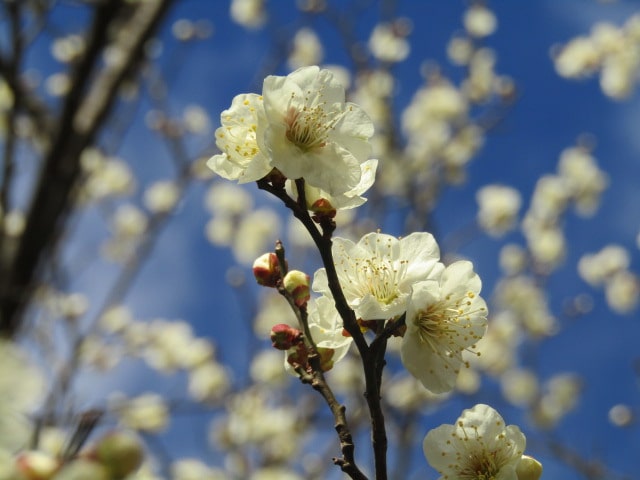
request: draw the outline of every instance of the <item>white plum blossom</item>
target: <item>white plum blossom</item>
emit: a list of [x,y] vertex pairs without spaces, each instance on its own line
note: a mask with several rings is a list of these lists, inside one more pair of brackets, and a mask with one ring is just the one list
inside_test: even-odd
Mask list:
[[295,35],[293,39],[293,47],[288,59],[288,64],[292,70],[305,66],[321,63],[324,53],[321,41],[313,30],[303,26]]
[[216,173],[227,180],[237,180],[240,184],[259,180],[268,174],[272,169],[270,162],[258,146],[257,139],[265,125],[263,102],[262,97],[256,94],[241,94],[234,97],[230,108],[221,113],[221,126],[215,131],[216,144],[223,153],[212,156],[206,164]]
[[514,227],[521,204],[521,198],[520,194],[516,189],[507,186],[494,184],[495,185],[487,185],[478,190],[476,197],[479,207],[477,219],[479,224],[483,230],[493,236],[500,236],[509,230]]
[[[380,23],[374,28],[369,39],[368,44],[369,49],[375,58],[381,61],[390,63],[403,61],[407,58],[410,52],[410,45],[406,38],[408,31],[403,31],[394,24],[386,23]],[[405,30],[410,30],[405,27]]]
[[564,45],[556,48],[554,55],[555,68],[559,75],[566,78],[580,78],[589,76],[599,72],[600,87],[605,95],[617,100],[625,99],[631,95],[637,83],[637,73],[640,62],[640,54],[638,30],[639,17],[637,14],[630,17],[625,24],[619,27],[607,22],[598,22],[594,24],[589,35],[582,35],[574,38]]
[[442,425],[430,431],[424,439],[423,450],[429,464],[441,474],[440,480],[479,480],[483,479],[506,480],[518,480],[516,470],[525,450],[526,438],[517,426],[511,425],[507,426],[499,413],[488,405],[479,404],[470,409],[464,410],[454,425]]
[[158,181],[149,186],[145,191],[143,199],[146,207],[153,213],[169,213],[176,205],[180,198],[180,189],[173,181]]
[[332,358],[333,363],[335,363],[343,358],[346,354],[352,342],[352,337],[345,332],[342,320],[334,305],[333,301],[327,297],[320,297],[309,304],[309,311],[308,320],[310,333],[316,345],[321,348],[329,348],[334,350],[334,354]]
[[463,363],[462,352],[475,349],[475,344],[485,334],[487,323],[487,309],[485,301],[479,295],[481,288],[481,280],[473,270],[471,262],[459,261],[447,266],[440,279],[422,281],[415,284],[407,307],[406,322],[407,329],[402,341],[401,358],[405,368],[429,390],[434,393],[442,393],[452,390],[456,383],[457,376]]
[[111,409],[117,416],[122,425],[129,428],[149,433],[157,433],[164,430],[170,421],[169,408],[162,396],[155,393],[145,393],[133,398],[128,399],[121,394],[117,393],[110,398]]
[[607,283],[605,287],[605,296],[608,306],[617,313],[629,313],[636,308],[640,297],[640,282],[636,275],[628,271],[622,271],[615,274]]
[[268,124],[263,136],[258,128],[258,146],[270,158],[272,165],[290,179],[304,178],[306,182],[333,195],[345,193],[357,187],[361,178],[361,165],[368,157],[371,151],[369,139],[373,134],[373,123],[359,106],[346,102],[344,88],[335,79],[331,71],[314,66],[300,68],[287,76],[267,76],[263,85],[264,110]]
[[189,372],[188,391],[190,397],[198,402],[207,403],[213,403],[222,398],[228,392],[230,384],[230,380],[227,372],[222,365],[214,361],[209,361],[194,368]]
[[584,255],[578,260],[578,273],[583,280],[593,286],[599,286],[606,283],[618,273],[627,270],[631,262],[631,258],[629,252],[622,246],[614,244],[609,244],[598,252]]
[[[338,276],[347,301],[357,317],[366,320],[385,320],[405,313],[412,287],[417,282],[431,278],[438,278],[444,267],[439,261],[439,248],[431,233],[417,232],[401,239],[381,233],[368,233],[356,243],[340,237],[334,238],[332,250]],[[315,274],[312,290],[331,296],[325,269],[319,269]]]
[[330,70],[310,66],[301,68],[286,76],[269,76],[264,80],[262,97],[256,94],[243,94],[235,97],[230,108],[221,114],[221,126],[215,131],[216,143],[222,153],[212,157],[206,165],[224,178],[242,183],[259,180],[275,168],[291,180],[304,178],[305,182],[334,196],[344,195],[356,197],[361,186],[363,166],[371,151],[369,140],[373,134],[373,123],[360,107],[345,100],[345,90]]
[[232,0],[230,7],[230,16],[232,20],[246,28],[255,29],[262,27],[267,20],[266,10],[265,9],[264,0]]
[[497,20],[493,12],[481,4],[474,4],[466,11],[463,18],[463,22],[466,30],[471,36],[479,38],[485,37],[491,35],[497,29]]
[[[308,322],[310,334],[313,341],[318,348],[334,350],[329,361],[331,366],[334,365],[346,355],[353,340],[351,336],[344,330],[343,322],[331,299],[327,297],[320,297],[308,303]],[[294,375],[296,374],[287,360],[290,354],[295,353],[295,348],[286,351],[285,358],[285,366],[288,372]]]

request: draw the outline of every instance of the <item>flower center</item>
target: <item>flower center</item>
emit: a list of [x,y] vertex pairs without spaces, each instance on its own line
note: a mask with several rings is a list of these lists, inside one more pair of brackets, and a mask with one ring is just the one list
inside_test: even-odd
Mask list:
[[[488,442],[480,435],[476,426],[470,426],[466,428],[460,421],[459,425],[464,433],[464,441],[468,443],[466,451],[458,451],[458,461],[457,478],[461,480],[495,480],[503,467],[507,464],[514,450],[514,446],[512,442],[508,440],[504,434],[501,434],[496,438],[497,444],[489,445],[494,442]],[[472,432],[468,432],[470,427]]]
[[495,462],[495,451],[494,454],[473,459],[472,463],[465,468],[461,473],[465,479],[474,480],[494,480],[501,469],[499,467]]
[[285,118],[285,122],[287,126],[286,133],[286,138],[292,143],[305,152],[324,147],[327,142],[328,132],[333,128],[334,122],[329,121],[329,115],[324,111],[322,103],[312,107],[304,106],[301,110],[294,107],[290,107]]
[[358,277],[358,284],[363,285],[366,291],[376,298],[380,302],[388,305],[398,297],[398,290],[397,271],[386,259],[373,257],[361,260],[356,267],[356,273]]
[[414,324],[418,327],[418,335],[421,342],[428,345],[435,351],[439,351],[443,345],[449,353],[457,353],[469,348],[470,340],[479,340],[478,336],[468,330],[471,326],[469,321],[474,314],[485,310],[484,306],[472,311],[473,300],[476,295],[470,291],[464,294],[448,295],[442,300],[429,304],[424,310],[418,311],[413,320]]

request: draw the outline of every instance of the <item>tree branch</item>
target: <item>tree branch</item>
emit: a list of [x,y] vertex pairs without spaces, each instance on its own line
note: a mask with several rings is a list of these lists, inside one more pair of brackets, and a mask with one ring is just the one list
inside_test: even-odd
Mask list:
[[[21,318],[32,294],[39,268],[47,262],[73,204],[73,191],[80,174],[79,160],[81,152],[94,141],[115,105],[117,92],[125,79],[132,73],[143,57],[143,48],[175,0],[163,0],[136,3],[133,7],[120,0],[99,3],[96,7],[89,40],[84,55],[74,69],[72,85],[62,110],[59,126],[47,152],[28,214],[25,229],[16,254],[6,265],[2,265],[0,282],[0,334],[9,337],[14,336],[21,324]],[[121,54],[118,61],[108,63],[94,76],[109,40],[109,35],[116,25],[125,35],[118,35],[110,46]],[[133,13],[123,20],[120,14],[133,8]]]

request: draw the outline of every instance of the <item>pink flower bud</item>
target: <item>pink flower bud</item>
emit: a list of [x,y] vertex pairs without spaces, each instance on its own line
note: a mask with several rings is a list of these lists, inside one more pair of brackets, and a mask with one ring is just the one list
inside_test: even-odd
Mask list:
[[277,324],[271,329],[270,336],[274,348],[281,350],[288,350],[301,342],[302,332],[297,329],[285,324]]
[[253,274],[258,284],[267,287],[276,287],[277,282],[280,278],[281,274],[278,259],[275,253],[265,253],[256,259],[253,264]]
[[144,456],[144,452],[141,444],[138,438],[132,434],[118,431],[114,431],[105,435],[99,440],[95,446],[91,456],[107,468],[113,478],[123,478],[137,470],[143,462]]
[[287,291],[292,297],[295,303],[299,307],[305,305],[310,298],[310,291],[309,287],[310,277],[303,272],[296,270],[290,270],[283,279],[284,286]]
[[309,210],[311,211],[319,217],[323,217],[334,218],[336,214],[336,210],[334,206],[327,199],[323,198],[318,198],[309,206]]
[[15,466],[25,480],[47,480],[53,477],[61,465],[59,460],[43,452],[37,451],[26,451],[19,453],[15,460]]

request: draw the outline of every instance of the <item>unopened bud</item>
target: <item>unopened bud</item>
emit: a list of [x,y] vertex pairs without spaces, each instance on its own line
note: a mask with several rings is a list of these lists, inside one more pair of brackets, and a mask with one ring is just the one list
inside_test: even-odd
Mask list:
[[301,342],[302,332],[297,329],[285,324],[277,324],[271,329],[270,336],[273,347],[280,350],[288,350]]
[[19,453],[15,460],[15,465],[18,471],[25,480],[47,480],[53,477],[60,466],[59,460],[43,452],[37,451],[26,451]]
[[527,455],[523,455],[516,469],[516,472],[518,480],[538,480],[541,476],[543,469],[541,463],[535,459]]
[[292,297],[296,306],[300,307],[306,304],[310,298],[310,291],[309,287],[310,277],[302,271],[295,270],[291,270],[284,276],[283,283],[286,290]]
[[55,480],[84,480],[88,479],[95,480],[111,480],[112,478],[108,469],[98,462],[83,458],[79,458],[64,466],[55,476]]
[[319,217],[321,216],[323,217],[334,218],[336,214],[336,210],[334,206],[325,198],[319,198],[309,205],[309,210],[311,211]]
[[99,440],[95,446],[95,450],[92,456],[104,466],[107,468],[112,478],[117,479],[123,478],[137,470],[143,462],[144,454],[142,446],[138,438],[132,434],[124,432],[114,431],[106,435]]
[[253,264],[253,274],[258,284],[267,287],[275,287],[281,275],[278,259],[275,253],[265,253],[256,259]]

